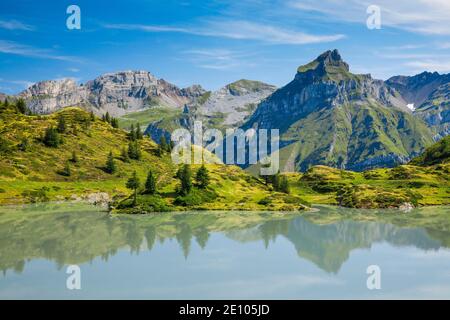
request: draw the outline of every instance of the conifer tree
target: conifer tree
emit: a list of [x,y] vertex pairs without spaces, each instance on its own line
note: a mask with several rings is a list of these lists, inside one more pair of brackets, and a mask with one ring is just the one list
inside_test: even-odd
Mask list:
[[129,189],[134,191],[133,202],[133,206],[135,206],[137,202],[137,190],[140,186],[140,181],[137,175],[136,171],[134,171],[132,175],[128,180],[126,184],[126,187]]
[[156,180],[152,170],[149,170],[145,184],[145,193],[150,194],[152,195],[156,193]]
[[61,141],[59,135],[57,131],[54,127],[50,127],[46,129],[43,139],[44,144],[49,147],[54,147],[54,148],[58,147]]
[[121,153],[121,157],[123,162],[127,162],[127,164],[130,160],[128,153],[126,149],[127,148],[122,148]]
[[111,150],[107,158],[105,169],[106,172],[110,174],[114,174],[115,173],[117,169],[114,158],[112,151]]
[[114,128],[119,128],[119,123],[117,118],[111,118],[111,126]]
[[140,124],[138,122],[136,125],[135,133],[136,139],[143,139],[143,134],[141,130]]
[[23,114],[26,114],[27,112],[27,107],[25,101],[21,98],[19,98],[16,103],[16,107],[19,112]]
[[141,152],[139,143],[137,141],[133,141],[129,143],[128,150],[128,155],[130,159],[139,160],[141,159]]
[[66,162],[66,163],[64,167],[60,173],[62,175],[67,177],[71,176],[71,170],[69,162]]
[[290,189],[288,179],[286,176],[283,176],[281,179],[280,186],[279,188],[281,192],[288,194],[290,193]]
[[167,150],[168,152],[168,147],[165,136],[163,135],[160,139],[159,149],[159,153],[162,154],[166,152]]
[[208,171],[204,164],[199,168],[199,169],[196,174],[195,180],[199,188],[204,189],[209,185],[210,179]]
[[128,135],[129,135],[129,139],[132,141],[135,141],[136,139],[136,133],[135,129],[134,124],[131,124],[130,129],[130,131]]
[[181,183],[179,191],[180,195],[188,195],[192,188],[192,184],[191,177],[192,175],[190,165],[184,163],[183,167],[178,170],[177,175],[177,176]]
[[60,133],[65,133],[67,128],[66,121],[65,119],[61,114],[58,118],[57,131]]

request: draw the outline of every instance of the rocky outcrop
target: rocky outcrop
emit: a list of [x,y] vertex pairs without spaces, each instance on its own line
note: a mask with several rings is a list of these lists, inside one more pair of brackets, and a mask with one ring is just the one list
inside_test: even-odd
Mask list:
[[388,85],[396,89],[400,94],[403,100],[408,104],[414,105],[414,114],[424,120],[434,132],[434,139],[438,140],[450,133],[450,74],[440,74],[436,72],[425,72],[411,77],[401,76],[393,77],[386,81]]
[[30,87],[19,95],[21,97],[25,99],[30,110],[31,110],[35,113],[42,114],[46,114],[51,113],[61,108],[68,106],[73,106],[77,105],[81,106],[87,103],[86,99],[88,95],[87,91],[83,86],[79,86],[73,79],[64,79],[62,80],[54,80],[38,82]]
[[194,86],[182,89],[162,79],[157,78],[148,72],[144,71],[125,71],[114,73],[108,73],[84,84],[79,85],[72,79],[55,80],[38,82],[23,92],[19,96],[25,99],[29,107],[33,112],[41,114],[50,113],[62,108],[70,106],[81,106],[100,114],[107,112],[115,116],[136,111],[148,107],[159,105],[174,108],[181,108],[206,92],[199,86]]
[[7,97],[7,95],[3,93],[0,93],[0,102],[3,102]]
[[277,87],[257,81],[245,80],[243,79],[227,85],[224,87],[216,91],[209,94],[207,99],[197,108],[197,116],[201,118],[210,117],[223,117],[218,125],[220,127],[230,127],[239,125],[248,117],[253,113],[258,103],[267,97],[275,91]]

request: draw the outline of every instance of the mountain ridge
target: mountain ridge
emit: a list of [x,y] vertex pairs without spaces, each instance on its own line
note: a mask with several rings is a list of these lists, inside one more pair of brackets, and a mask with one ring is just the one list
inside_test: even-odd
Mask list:
[[163,79],[158,79],[149,72],[145,71],[120,71],[112,73],[107,73],[85,83],[78,85],[73,79],[51,80],[38,82],[22,92],[17,96],[25,99],[29,108],[35,113],[42,114],[48,114],[68,106],[82,106],[99,114],[107,112],[114,115],[119,115],[137,111],[156,104],[161,104],[173,108],[181,108],[186,104],[205,93],[204,89],[198,85],[185,88],[179,88]]
[[348,64],[342,60],[337,49],[327,51],[305,65],[299,67],[293,80],[285,86],[279,89],[261,103],[251,117],[241,128],[267,129],[278,128],[280,132],[280,155],[285,171],[305,171],[312,165],[321,164],[344,169],[359,170],[381,166],[394,166],[399,163],[407,162],[411,157],[419,154],[424,148],[432,143],[432,134],[423,122],[413,116],[397,91],[380,80],[372,79],[371,75],[361,75],[350,73]]

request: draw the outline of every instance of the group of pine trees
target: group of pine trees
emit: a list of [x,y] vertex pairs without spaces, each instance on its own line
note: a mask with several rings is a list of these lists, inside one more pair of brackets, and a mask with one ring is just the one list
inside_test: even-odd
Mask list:
[[[186,196],[192,191],[194,184],[192,181],[192,171],[190,165],[186,164],[177,170],[176,176],[180,181],[180,186],[177,193],[181,196]],[[201,189],[206,189],[210,182],[209,172],[203,164],[197,171],[195,177],[195,186]],[[133,191],[133,206],[135,206],[137,202],[137,196],[139,188],[141,188],[141,183],[136,171],[134,171],[130,178],[127,180],[126,185],[127,188]],[[144,186],[143,194],[153,195],[157,193],[157,180],[155,175],[153,171],[149,170]]]
[[[119,122],[117,118],[113,117],[108,113],[110,112],[106,112],[102,117],[102,120],[108,123],[114,128],[119,128]],[[91,113],[91,117],[93,114],[94,113]]]
[[[191,191],[193,187],[192,178],[192,171],[190,165],[185,164],[177,171],[176,176],[180,181],[180,186],[178,191],[179,195],[183,196],[188,195]],[[202,189],[206,189],[209,185],[210,181],[209,173],[204,164],[197,171],[195,177],[195,184],[198,188]]]
[[17,112],[26,115],[32,115],[32,111],[28,108],[24,99],[20,98],[11,103],[8,99],[9,98],[5,98],[5,99],[2,103],[0,100],[0,108],[4,108],[5,109],[10,108],[10,107],[15,109],[16,111]]
[[143,134],[139,123],[137,123],[136,126],[133,124],[131,124],[130,129],[130,131],[128,135],[130,140],[133,141],[142,140],[143,138]]
[[274,175],[263,175],[262,177],[265,182],[266,186],[267,185],[271,184],[274,190],[279,192],[283,192],[284,193],[289,194],[290,192],[289,182],[287,176],[278,173]]
[[158,148],[158,153],[160,156],[165,153],[167,152],[171,152],[173,149],[174,145],[173,141],[169,141],[169,144],[167,141],[164,135],[162,137],[161,135],[160,142]]
[[[149,170],[144,186],[143,194],[153,195],[157,193],[157,182],[156,177],[152,170]],[[141,186],[141,183],[136,171],[134,171],[131,177],[127,180],[126,185],[127,188],[133,191],[133,206],[135,206],[137,202],[137,196],[138,190]]]

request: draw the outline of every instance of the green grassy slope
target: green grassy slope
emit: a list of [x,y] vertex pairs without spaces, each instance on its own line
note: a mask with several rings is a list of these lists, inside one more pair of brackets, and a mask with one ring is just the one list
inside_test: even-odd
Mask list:
[[409,164],[415,165],[426,166],[450,162],[450,136],[447,136],[432,146],[428,148],[423,154],[413,159]]
[[[128,114],[123,116],[118,119],[120,128],[129,129],[132,124],[136,125],[138,122],[141,126],[144,130],[149,124],[162,119],[166,119],[167,124],[170,119],[174,119],[180,117],[183,110],[166,107],[161,106],[157,106],[145,110],[133,113]],[[161,124],[161,128],[168,130],[169,128],[163,124]]]
[[[388,108],[375,104],[369,105],[363,105],[347,104],[340,107],[331,109],[325,108],[311,113],[307,116],[291,125],[281,137],[281,141],[292,142],[279,151],[281,170],[286,172],[297,171],[305,171],[313,165],[318,164],[339,168],[347,168],[351,170],[359,170],[369,167],[377,167],[377,159],[392,155],[392,166],[398,156],[408,159],[411,154],[420,154],[425,146],[430,146],[433,142],[430,132],[426,125],[411,115],[394,108]],[[368,163],[367,159],[372,159],[373,163]]]
[[[176,192],[179,182],[175,177],[178,166],[173,164],[169,152],[159,153],[157,145],[147,137],[139,141],[143,157],[139,160],[124,161],[121,156],[121,150],[127,147],[130,142],[126,131],[114,128],[98,118],[92,119],[90,114],[78,108],[67,108],[49,116],[28,116],[18,113],[13,107],[5,108],[0,106],[0,204],[8,204],[85,198],[94,193],[105,192],[118,201],[128,198],[130,191],[125,188],[126,180],[136,171],[142,185],[150,168],[157,177],[157,186],[159,193],[157,199],[153,196],[139,195],[138,210],[127,210],[134,212],[147,212],[157,200],[166,210],[208,209],[221,210],[231,209],[242,210],[292,210],[303,209],[302,200],[297,196],[286,195],[276,192],[272,192],[270,188],[237,167],[214,164],[207,165],[211,178],[211,183],[207,190],[198,192],[202,199],[191,204],[175,204]],[[47,147],[41,139],[47,127],[55,127],[62,116],[65,120],[67,129],[61,136],[63,143],[57,147]],[[111,175],[104,170],[109,151],[113,153],[117,167],[117,172]],[[69,162],[71,172],[70,177],[61,173]],[[77,155],[78,161],[74,163],[69,161],[74,151]],[[203,197],[201,193],[215,195],[212,197]],[[21,145],[26,139],[27,147],[22,149]],[[194,175],[199,166],[193,166]]]
[[305,173],[292,173],[286,174],[290,180],[292,194],[301,194],[303,198],[309,202],[317,204],[333,204],[347,207],[368,208],[394,208],[399,207],[406,203],[410,203],[415,206],[432,205],[450,205],[450,164],[427,167],[404,165],[391,169],[376,169],[363,172],[353,172],[322,166],[314,166]]

